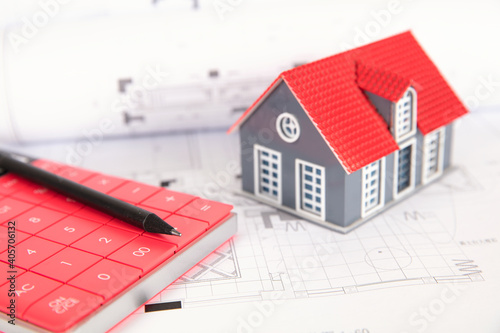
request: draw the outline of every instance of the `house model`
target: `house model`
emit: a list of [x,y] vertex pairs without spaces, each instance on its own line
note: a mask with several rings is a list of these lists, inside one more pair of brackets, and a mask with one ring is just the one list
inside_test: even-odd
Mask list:
[[410,32],[406,32],[383,40],[291,69],[282,73],[227,132],[239,129],[241,145],[242,191],[266,203],[309,220],[342,232],[347,232],[391,205],[412,194],[417,189],[440,177],[450,165],[453,121],[468,112]]

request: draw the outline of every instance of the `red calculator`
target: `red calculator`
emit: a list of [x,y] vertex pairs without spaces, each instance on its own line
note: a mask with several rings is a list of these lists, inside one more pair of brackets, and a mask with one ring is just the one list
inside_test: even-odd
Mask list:
[[0,330],[7,332],[102,332],[111,328],[154,296],[229,239],[236,231],[236,215],[231,212],[233,206],[183,193],[94,172],[76,167],[40,159],[30,161],[33,165],[155,213],[182,233],[181,237],[150,233],[107,215],[11,173],[0,174],[0,310],[3,314],[0,323]]

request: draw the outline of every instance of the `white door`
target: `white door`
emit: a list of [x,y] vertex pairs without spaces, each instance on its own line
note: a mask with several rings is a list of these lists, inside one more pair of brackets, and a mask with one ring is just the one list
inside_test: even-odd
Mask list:
[[281,153],[259,145],[254,145],[254,168],[255,178],[254,176],[255,187],[254,185],[256,195],[276,202],[281,204],[281,186],[282,188],[281,179]]
[[296,162],[296,204],[297,210],[320,217],[323,220],[325,220],[325,172],[324,167],[301,160],[297,159]]

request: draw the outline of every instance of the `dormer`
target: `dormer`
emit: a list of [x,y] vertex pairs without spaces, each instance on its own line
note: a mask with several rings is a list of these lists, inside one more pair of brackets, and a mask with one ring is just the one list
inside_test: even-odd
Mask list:
[[377,111],[381,115],[385,121],[396,142],[400,143],[416,134],[417,108],[417,94],[412,81],[393,72],[382,70],[373,66],[369,66],[361,62],[357,62],[356,66],[357,84],[363,91]]

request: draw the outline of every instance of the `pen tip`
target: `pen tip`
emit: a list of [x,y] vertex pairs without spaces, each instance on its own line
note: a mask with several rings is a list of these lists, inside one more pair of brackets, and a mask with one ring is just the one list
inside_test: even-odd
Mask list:
[[171,235],[180,236],[181,236],[181,233],[179,232],[175,229],[171,229],[170,232]]
[[145,219],[143,223],[144,230],[148,232],[165,234],[168,235],[181,236],[181,233],[175,228],[171,226],[165,221],[153,213],[149,213]]

